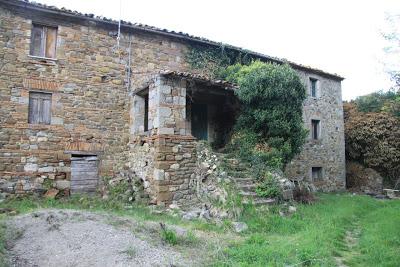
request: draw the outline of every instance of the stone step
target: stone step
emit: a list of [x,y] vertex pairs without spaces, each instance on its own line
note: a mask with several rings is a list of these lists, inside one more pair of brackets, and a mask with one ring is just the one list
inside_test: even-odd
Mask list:
[[267,198],[256,198],[254,199],[247,199],[242,201],[243,204],[248,204],[252,203],[257,206],[262,205],[272,205],[276,203],[277,201],[275,199]]
[[258,196],[255,192],[249,191],[241,191],[238,193],[244,197],[258,197]]
[[249,192],[254,192],[257,186],[257,185],[253,183],[249,183],[247,184],[237,184],[237,187],[242,191],[247,192],[251,191]]
[[243,178],[235,177],[231,179],[236,182],[238,184],[251,184],[255,183],[254,179],[250,178]]
[[250,176],[250,173],[247,171],[236,171],[228,170],[227,173],[229,176],[235,177],[233,178],[239,177],[237,178],[241,177],[245,177],[248,176],[246,177]]
[[276,203],[276,199],[270,198],[257,198],[253,200],[253,204],[257,206],[262,205],[272,205]]

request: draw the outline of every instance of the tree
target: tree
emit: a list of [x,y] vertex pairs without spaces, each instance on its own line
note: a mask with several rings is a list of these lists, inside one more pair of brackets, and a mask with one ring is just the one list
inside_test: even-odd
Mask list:
[[400,119],[386,112],[376,112],[362,113],[357,110],[353,103],[348,103],[344,104],[345,118],[346,156],[347,160],[356,161],[369,168],[373,168],[386,178],[385,182],[392,186],[396,183],[400,176]]
[[[249,65],[236,64],[228,67],[223,76],[226,80],[239,84],[239,89],[235,92],[242,104],[242,109],[236,124],[236,136],[240,136],[242,143],[242,147],[246,145],[247,151],[262,152],[271,162],[280,160],[282,164],[288,163],[300,150],[305,141],[307,133],[302,120],[302,106],[303,102],[306,97],[306,92],[305,88],[296,72],[287,64],[282,65],[255,61]],[[278,166],[279,162],[275,162]]]

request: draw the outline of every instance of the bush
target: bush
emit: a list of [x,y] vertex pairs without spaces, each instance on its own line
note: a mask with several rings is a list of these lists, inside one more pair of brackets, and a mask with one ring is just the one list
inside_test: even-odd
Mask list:
[[301,185],[296,185],[296,186],[293,191],[293,199],[297,202],[305,204],[309,204],[313,203],[316,199],[313,193],[307,186]]
[[269,173],[265,173],[264,179],[261,182],[257,187],[256,190],[257,195],[261,197],[274,198],[279,198],[282,196],[282,192],[279,184],[277,180]]
[[353,103],[348,103],[344,105],[345,117],[345,130],[346,152],[347,159],[358,162],[367,167],[372,168],[379,172],[386,180],[390,185],[394,185],[400,174],[400,120],[387,112],[373,113],[362,113],[358,112]]
[[300,150],[305,141],[307,132],[304,128],[302,117],[302,103],[306,97],[305,88],[296,72],[288,65],[281,65],[256,61],[248,65],[242,65],[238,64],[228,67],[222,78],[238,84],[239,88],[236,93],[242,105],[242,108],[235,127],[235,131],[237,135],[236,144],[240,147],[239,152],[241,156],[251,157],[255,154],[266,159],[274,159],[276,162],[270,161],[275,165],[282,167],[292,159]]

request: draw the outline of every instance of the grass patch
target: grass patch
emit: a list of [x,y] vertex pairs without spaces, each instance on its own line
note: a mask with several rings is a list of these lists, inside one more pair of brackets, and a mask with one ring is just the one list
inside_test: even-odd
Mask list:
[[357,249],[359,252],[355,257],[346,261],[349,265],[354,266],[399,266],[400,262],[400,201],[391,201],[380,205],[380,208],[372,211],[360,220],[360,225],[362,225],[361,232]]
[[3,224],[2,219],[4,219],[4,216],[0,215],[0,265],[1,267],[6,266],[5,254],[6,244],[6,227],[4,223]]
[[313,205],[300,205],[297,212],[293,216],[283,217],[278,214],[279,207],[270,208],[270,212],[261,213],[256,209],[246,209],[242,218],[249,226],[245,240],[227,247],[215,266],[336,266],[335,256],[341,256],[347,248],[344,239],[347,230],[351,229],[356,221],[362,229],[360,240],[360,254],[352,260],[345,260],[352,266],[395,266],[400,260],[400,233],[399,229],[400,221],[400,201],[379,201],[366,196],[353,196],[348,194],[336,195],[325,195],[320,195],[320,201]]
[[81,196],[75,195],[68,198],[56,199],[50,199],[31,197],[18,198],[10,199],[0,204],[0,207],[15,209],[18,213],[26,213],[41,209],[55,208],[56,209],[65,209],[86,210],[94,212],[102,212],[111,213],[115,215],[132,217],[139,221],[162,221],[170,224],[179,225],[183,225],[194,229],[221,232],[225,231],[221,227],[214,224],[209,224],[200,220],[194,220],[189,222],[181,219],[179,216],[173,216],[165,213],[153,212],[153,210],[147,206],[138,204],[133,205],[129,205],[116,201],[109,201],[93,196],[92,197],[83,195]]
[[161,236],[162,240],[171,245],[175,245],[178,244],[178,238],[175,230],[169,229],[168,230],[164,223],[160,223],[161,229]]
[[[297,205],[297,212],[290,216],[283,217],[278,214],[282,206],[272,206],[267,209],[256,208],[251,205],[245,206],[242,215],[237,219],[248,224],[248,230],[238,236],[232,236],[228,247],[224,241],[219,248],[212,247],[217,257],[212,260],[212,266],[337,266],[335,257],[339,257],[349,266],[397,266],[400,261],[400,201],[383,201],[374,199],[367,196],[355,196],[348,194],[320,194],[318,202],[312,205]],[[150,208],[143,206],[133,206],[129,207],[113,202],[108,202],[98,198],[80,197],[74,196],[68,199],[52,200],[28,198],[10,200],[3,202],[0,206],[16,209],[20,214],[44,208],[73,209],[105,212],[117,215],[134,217],[139,223],[149,220],[158,222],[162,221],[171,225],[186,225],[189,229],[185,236],[180,236],[170,227],[161,232],[161,238],[168,244],[191,248],[200,241],[191,230],[201,230],[211,231],[217,238],[224,238],[230,223],[225,221],[219,226],[198,221],[190,222],[183,221],[178,217],[171,216],[164,214],[153,213]],[[8,217],[0,214],[0,267],[4,258],[4,252],[10,229],[5,229],[4,220]],[[346,241],[346,234],[356,230],[356,242],[350,249]],[[124,253],[134,255],[135,251],[128,249]],[[115,223],[122,224],[123,220]]]

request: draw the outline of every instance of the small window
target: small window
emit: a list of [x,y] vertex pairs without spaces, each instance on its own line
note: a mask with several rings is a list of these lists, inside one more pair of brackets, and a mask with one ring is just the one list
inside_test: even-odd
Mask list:
[[33,56],[48,58],[56,58],[56,48],[57,32],[57,28],[43,25],[33,24],[32,29],[31,36],[30,55]]
[[316,140],[320,138],[320,120],[311,120],[311,123],[312,139]]
[[312,167],[312,180],[315,181],[322,180],[323,178],[323,174],[322,167]]
[[48,93],[30,92],[29,95],[29,111],[28,122],[32,124],[50,124],[51,120],[51,101],[52,95]]
[[310,93],[312,97],[317,97],[317,86],[318,80],[313,78],[310,78]]

